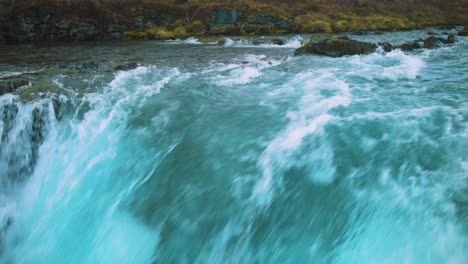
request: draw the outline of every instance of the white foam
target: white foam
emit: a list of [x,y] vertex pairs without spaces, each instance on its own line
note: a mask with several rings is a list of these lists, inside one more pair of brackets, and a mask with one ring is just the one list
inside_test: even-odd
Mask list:
[[[135,155],[131,148],[139,143],[136,137],[128,147],[123,139],[126,134],[128,108],[136,106],[168,84],[174,79],[182,75],[177,68],[161,69],[154,67],[139,67],[133,70],[117,73],[114,79],[103,92],[86,95],[83,99],[91,105],[91,110],[86,113],[82,119],[57,124],[60,128],[53,128],[39,150],[39,158],[33,174],[14,198],[15,204],[6,208],[5,217],[12,215],[14,220],[5,239],[6,258],[19,263],[45,263],[46,259],[58,261],[69,259],[74,263],[100,263],[109,261],[115,263],[143,263],[153,261],[159,239],[157,231],[140,222],[124,210],[123,204],[141,183],[147,180],[147,173],[154,170],[154,163],[142,164],[138,166],[148,166],[149,170],[134,171],[131,176],[126,174],[128,155]],[[50,115],[55,112],[51,108]]]
[[[327,146],[326,142],[321,142],[320,147],[316,149],[308,149],[307,153],[298,154],[306,137],[316,134],[320,134],[325,126],[335,118],[327,112],[335,107],[342,106],[347,107],[351,102],[352,95],[348,86],[345,82],[335,78],[331,73],[323,73],[318,76],[314,73],[302,73],[295,76],[289,85],[303,90],[304,94],[300,101],[298,110],[287,112],[290,122],[286,129],[271,141],[266,149],[262,154],[258,164],[262,172],[261,177],[255,186],[251,197],[259,206],[267,206],[273,198],[275,191],[279,190],[282,182],[281,175],[284,171],[292,166],[298,165],[308,169],[310,181],[315,184],[330,184],[334,179],[335,168],[332,163],[333,157],[332,150]],[[330,97],[323,97],[320,93],[320,89],[325,89],[335,91],[335,95]],[[297,159],[296,154],[303,157],[302,159]]]
[[220,67],[219,64],[215,64],[213,68],[203,71],[204,74],[209,73],[215,72],[220,73],[213,77],[214,83],[218,86],[223,86],[244,85],[249,83],[261,76],[263,70],[271,67],[276,66],[282,63],[281,61],[274,60],[267,57],[263,55],[253,55],[249,54],[241,58],[242,62],[235,64],[228,64]]
[[408,79],[415,79],[423,68],[424,68],[425,64],[422,58],[416,55],[412,55],[406,54],[400,50],[395,50],[388,53],[374,53],[364,56],[352,56],[351,61],[353,71],[347,72],[348,75],[358,75],[368,79],[387,79],[391,80]]
[[194,37],[190,37],[186,39],[181,42],[188,44],[199,45],[204,44],[198,40],[198,39]]
[[255,45],[253,41],[246,39],[241,38],[241,39],[234,40],[230,38],[224,38],[225,42],[222,46],[228,47],[261,48],[298,48],[303,45],[305,41],[302,36],[295,36],[291,38],[282,37],[283,40],[284,38],[284,45],[274,45],[265,40],[264,39],[265,43]]

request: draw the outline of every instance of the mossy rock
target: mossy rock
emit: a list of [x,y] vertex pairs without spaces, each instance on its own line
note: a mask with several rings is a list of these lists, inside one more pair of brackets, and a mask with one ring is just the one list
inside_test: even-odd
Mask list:
[[333,23],[332,28],[333,32],[347,32],[351,31],[352,27],[352,23],[346,20],[339,20],[341,21],[337,21],[334,25]]
[[372,53],[376,50],[377,46],[376,44],[352,40],[346,37],[335,38],[333,37],[316,37],[306,44],[301,47],[295,51],[295,55],[311,54],[318,55],[323,55],[331,57],[339,57],[347,55],[355,55]]
[[229,36],[236,35],[240,35],[241,31],[239,27],[234,25],[225,25],[227,26],[222,26],[216,27],[212,26],[207,33],[210,35],[231,35]]
[[301,29],[301,32],[306,33],[329,33],[332,31],[329,23],[322,21],[313,21],[313,22],[303,25]]
[[127,39],[133,40],[138,39],[147,39],[148,37],[147,33],[145,32],[129,31],[124,33],[124,37]]
[[244,24],[242,27],[242,33],[245,34],[250,34],[257,33],[259,29],[259,26],[255,24]]
[[465,26],[463,29],[459,30],[457,35],[460,36],[468,36],[468,26]]
[[432,30],[428,30],[427,33],[427,35],[436,35],[436,33]]

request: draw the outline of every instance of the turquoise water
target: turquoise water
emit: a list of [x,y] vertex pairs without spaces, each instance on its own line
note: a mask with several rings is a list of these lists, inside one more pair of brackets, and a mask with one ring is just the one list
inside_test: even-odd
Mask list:
[[[222,46],[212,43],[203,44],[197,41],[99,43],[50,46],[22,46],[1,48],[0,77],[26,75],[33,85],[0,97],[0,211],[1,263],[361,263],[467,263],[468,254],[468,38],[461,38],[453,47],[404,53],[400,51],[334,58],[310,56],[293,57],[294,49],[307,37],[289,36],[287,46],[253,45],[251,39],[230,39]],[[423,31],[353,37],[374,42],[386,40],[399,43],[425,36]],[[137,61],[138,68],[115,72],[109,65]],[[78,70],[69,66],[91,61],[99,62],[99,69]]]

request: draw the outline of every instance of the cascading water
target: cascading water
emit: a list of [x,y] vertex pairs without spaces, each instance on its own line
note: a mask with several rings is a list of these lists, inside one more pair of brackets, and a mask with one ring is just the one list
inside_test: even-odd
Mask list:
[[[339,58],[311,57],[292,57],[293,47],[300,38],[294,36],[285,47],[256,46],[246,41],[234,41],[228,45],[202,44],[196,40],[168,42],[142,42],[127,44],[74,45],[53,49],[41,48],[42,56],[39,61],[6,55],[7,67],[0,76],[8,76],[9,71],[34,73],[31,86],[0,97],[0,211],[1,263],[351,263],[465,263],[468,258],[468,111],[467,40],[461,38],[456,45],[436,50],[404,54],[399,50]],[[140,61],[139,67],[123,71],[108,70],[114,54],[120,54],[125,61]],[[398,41],[419,35],[421,31],[360,38],[394,38]],[[50,60],[63,65],[74,64],[73,68],[50,66]],[[63,54],[75,54],[67,61],[62,61]],[[97,63],[85,63],[91,56]]]

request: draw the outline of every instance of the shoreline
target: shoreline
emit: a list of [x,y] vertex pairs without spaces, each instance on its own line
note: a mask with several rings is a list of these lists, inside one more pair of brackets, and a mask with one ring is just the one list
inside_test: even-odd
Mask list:
[[[226,34],[212,35],[208,34],[202,35],[187,35],[177,38],[123,38],[119,39],[107,37],[97,37],[93,39],[77,40],[65,40],[49,39],[33,41],[15,42],[8,42],[0,43],[0,47],[3,46],[28,45],[36,45],[40,46],[45,45],[52,45],[77,44],[114,42],[152,41],[165,41],[186,40],[192,38],[194,38],[204,44],[203,39],[209,39],[220,40],[226,38],[235,38],[250,37],[254,38],[267,37],[280,39],[285,36],[322,36],[345,35],[379,35],[388,33],[416,31],[447,30],[455,30],[456,32],[464,28],[463,24],[456,25],[448,24],[437,24],[433,25],[426,25],[424,26],[406,29],[384,30],[372,30],[372,29],[356,31],[313,33],[295,33],[273,34],[266,35],[258,34],[246,34],[224,35]],[[441,28],[450,26],[452,29]]]
[[90,1],[86,0],[64,1],[41,0],[30,2],[0,0],[0,42],[9,44],[60,41],[68,42],[80,41],[142,39],[161,40],[171,40],[189,37],[228,36],[261,36],[293,34],[317,34],[328,33],[332,34],[345,33],[349,34],[373,31],[387,32],[413,30],[435,27],[443,27],[450,28],[454,25],[468,25],[468,8],[462,0],[454,0],[449,3],[442,0],[423,1],[418,3],[367,1],[320,0],[287,2],[278,0],[242,0],[236,1],[178,0]]

